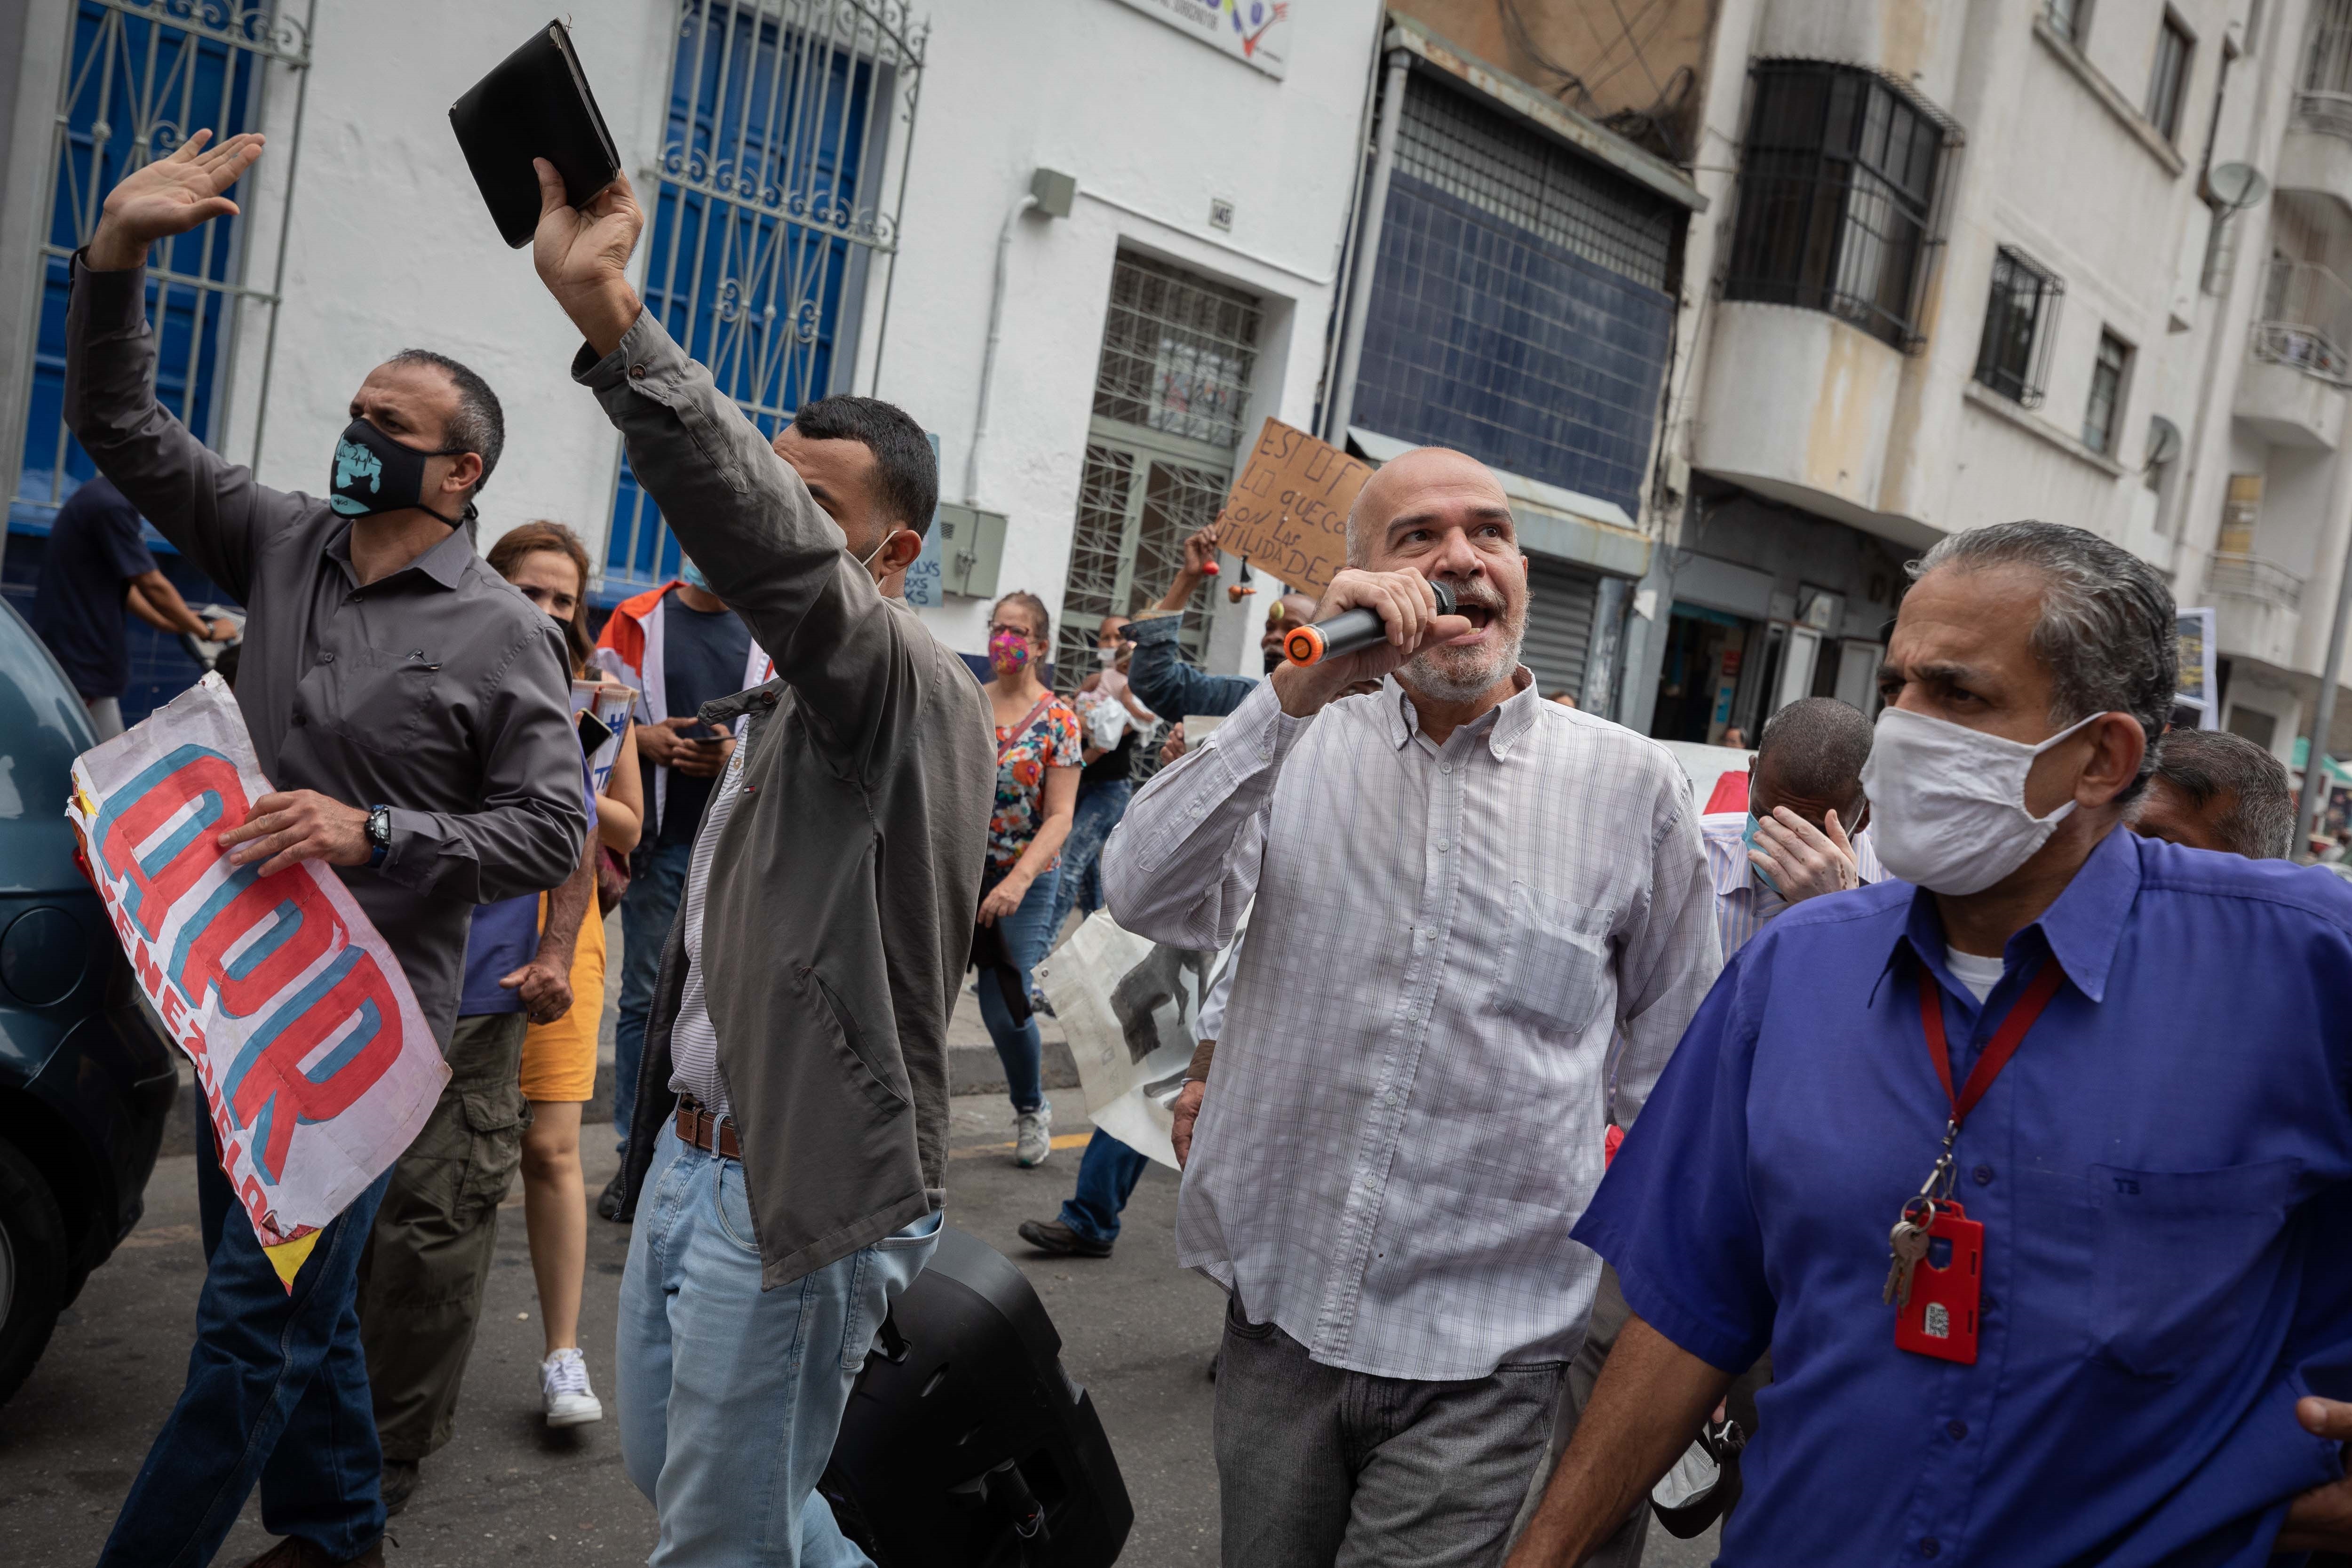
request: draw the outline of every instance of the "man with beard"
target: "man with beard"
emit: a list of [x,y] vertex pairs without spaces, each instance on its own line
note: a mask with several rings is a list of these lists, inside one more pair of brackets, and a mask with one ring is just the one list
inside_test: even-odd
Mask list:
[[[1721,965],[1708,873],[1687,780],[1664,749],[1618,726],[1545,700],[1518,660],[1528,593],[1508,502],[1491,473],[1462,453],[1425,447],[1390,462],[1364,488],[1349,519],[1349,568],[1337,574],[1315,616],[1366,606],[1385,622],[1386,641],[1346,658],[1276,670],[1214,732],[1139,794],[1103,860],[1108,907],[1129,930],[1181,948],[1221,947],[1256,899],[1217,1048],[1198,1058],[1177,1110],[1193,1134],[1179,1208],[1180,1258],[1230,1292],[1214,1426],[1226,1564],[1495,1562],[1542,1452],[1567,1363],[1584,1331],[1601,1262],[1566,1234],[1601,1178],[1612,1038],[1622,1035],[1615,1120],[1629,1124]],[[1430,579],[1452,585],[1458,613],[1436,615]]]

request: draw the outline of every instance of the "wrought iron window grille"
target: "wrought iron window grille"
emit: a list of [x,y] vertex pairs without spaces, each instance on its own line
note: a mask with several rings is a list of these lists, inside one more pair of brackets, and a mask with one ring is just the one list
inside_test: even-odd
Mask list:
[[[1182,539],[1217,519],[1242,446],[1261,317],[1260,301],[1243,291],[1150,258],[1121,250],[1115,263],[1055,647],[1055,684],[1068,692],[1095,667],[1090,653],[1101,616],[1135,612],[1160,599],[1182,565]],[[1185,608],[1178,644],[1195,663],[1204,650],[1212,596],[1223,578],[1202,584]],[[1134,775],[1140,780],[1156,765],[1156,744],[1138,748]]]
[[2002,246],[1996,250],[1975,380],[2027,408],[2039,408],[2044,397],[2050,353],[2064,289],[2063,279],[2015,247]]
[[[882,289],[876,336],[887,334],[889,294],[928,31],[902,0],[678,0],[660,175],[645,201],[651,218],[644,289],[646,306],[767,437],[785,427],[803,403],[848,389],[869,289]],[[621,454],[599,597],[605,600],[675,575],[680,552],[655,502],[639,486]]]
[[1897,79],[1867,68],[1811,60],[1775,59],[1758,61],[1751,70],[1755,89],[1738,184],[1738,210],[1725,286],[1726,299],[1792,305],[1834,315],[1910,353],[1926,343],[1922,320],[1927,289],[1941,246],[1948,164],[1964,140],[1958,125]]
[[[238,187],[240,212],[157,244],[146,256],[147,312],[156,335],[156,397],[200,440],[225,453],[232,427],[251,433],[247,462],[259,463],[267,419],[294,181],[299,159],[316,0],[243,5],[221,0],[73,0],[40,205],[48,227],[30,283],[28,347],[20,427],[0,457],[11,521],[38,533],[96,467],[64,426],[62,333],[71,257],[92,237],[105,195],[120,180],[205,128],[219,141],[270,122],[272,92],[295,91],[291,128],[266,167]],[[232,404],[248,395],[255,399],[249,424]],[[258,359],[258,374],[239,376],[239,358]]]
[[2083,445],[2095,453],[2110,456],[2127,389],[2128,374],[2133,352],[2131,346],[2114,333],[2102,331],[2096,351],[2081,436]]

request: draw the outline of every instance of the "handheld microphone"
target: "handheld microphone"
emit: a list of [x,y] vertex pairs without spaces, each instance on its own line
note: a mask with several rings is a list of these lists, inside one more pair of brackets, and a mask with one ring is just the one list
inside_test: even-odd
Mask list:
[[[1359,607],[1346,610],[1327,620],[1297,627],[1286,634],[1282,644],[1286,658],[1294,665],[1309,666],[1328,658],[1341,658],[1372,646],[1386,637],[1384,622],[1375,610]],[[1455,596],[1449,584],[1431,581],[1438,615],[1453,615],[1456,608]]]

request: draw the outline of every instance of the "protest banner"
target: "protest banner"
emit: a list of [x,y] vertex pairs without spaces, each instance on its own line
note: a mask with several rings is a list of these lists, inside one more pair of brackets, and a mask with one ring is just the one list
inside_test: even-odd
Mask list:
[[246,821],[254,802],[269,793],[238,710],[221,679],[209,674],[143,723],[76,758],[68,814],[140,987],[196,1071],[226,1174],[288,1289],[319,1228],[332,1220],[402,1153],[425,1124],[449,1074],[398,962],[331,868],[310,860],[264,879],[257,865],[231,866],[217,837]]
[[1347,514],[1372,470],[1368,464],[1298,429],[1270,417],[1232,488],[1217,523],[1217,543],[1297,591],[1319,594],[1345,563]]
[[1198,1041],[1199,1009],[1236,946],[1219,954],[1158,944],[1125,931],[1106,910],[1091,916],[1034,972],[1064,1031],[1078,1072],[1089,1116],[1097,1126],[1158,1163],[1176,1169],[1171,1133],[1172,1104]]
[[604,793],[627,727],[627,718],[640,693],[625,686],[575,679],[572,683],[572,710],[575,721],[592,707],[597,720],[609,734],[588,757],[592,794]]

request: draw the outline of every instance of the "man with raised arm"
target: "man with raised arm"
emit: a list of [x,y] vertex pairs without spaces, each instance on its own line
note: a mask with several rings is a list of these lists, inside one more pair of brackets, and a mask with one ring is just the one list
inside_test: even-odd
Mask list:
[[[1365,606],[1383,619],[1385,642],[1309,668],[1281,666],[1215,731],[1139,793],[1104,856],[1108,907],[1127,930],[1185,949],[1223,946],[1255,897],[1221,1032],[1176,1102],[1178,1147],[1192,1135],[1179,1205],[1179,1257],[1230,1291],[1214,1412],[1223,1561],[1232,1568],[1299,1568],[1339,1562],[1484,1568],[1498,1556],[1549,1434],[1564,1368],[1583,1333],[1601,1264],[1566,1234],[1601,1177],[1612,1042],[1622,1038],[1616,1114],[1630,1122],[1720,965],[1706,867],[1688,781],[1664,748],[1613,724],[1545,700],[1518,658],[1529,595],[1508,500],[1490,472],[1461,452],[1423,447],[1391,461],[1367,482],[1348,520],[1348,559],[1315,616]],[[1452,585],[1458,613],[1437,615],[1431,580]]]
[[[144,312],[144,256],[153,243],[237,209],[224,195],[262,153],[259,135],[237,135],[212,149],[200,131],[173,153],[124,177],[72,268],[64,405],[66,422],[125,498],[249,613],[236,696],[271,793],[221,843],[265,879],[310,858],[334,866],[395,955],[446,1056],[471,1048],[456,1029],[467,929],[475,905],[557,886],[578,862],[586,826],[562,632],[475,554],[472,502],[497,463],[504,437],[499,401],[473,371],[431,351],[406,350],[370,373],[351,399],[351,422],[331,456],[326,499],[270,489],[197,441],[153,396],[153,337]],[[289,1288],[281,1284],[221,1173],[208,1120],[199,1116],[198,1183],[208,1264],[186,1386],[133,1485],[100,1562],[123,1566],[208,1562],[258,1481],[265,1525],[285,1539],[257,1561],[278,1567],[381,1561],[380,1453],[355,1308],[356,1268],[389,1172],[326,1227]]]
[[712,723],[750,719],[706,812],[660,971],[645,1041],[624,1200],[638,1205],[622,1295],[616,1364],[623,1458],[633,1479],[660,1510],[656,1561],[668,1564],[861,1561],[813,1488],[828,1459],[856,1368],[890,1301],[927,1263],[942,1225],[947,1124],[946,1030],[972,932],[997,767],[986,705],[963,663],[929,634],[900,595],[936,501],[936,462],[919,424],[890,404],[842,395],[806,405],[771,445],[642,305],[625,272],[644,220],[625,177],[576,210],[542,161],[543,206],[533,254],[541,279],[587,341],[572,367],[624,435],[632,468],[715,592],[773,655],[775,679],[701,709]]

